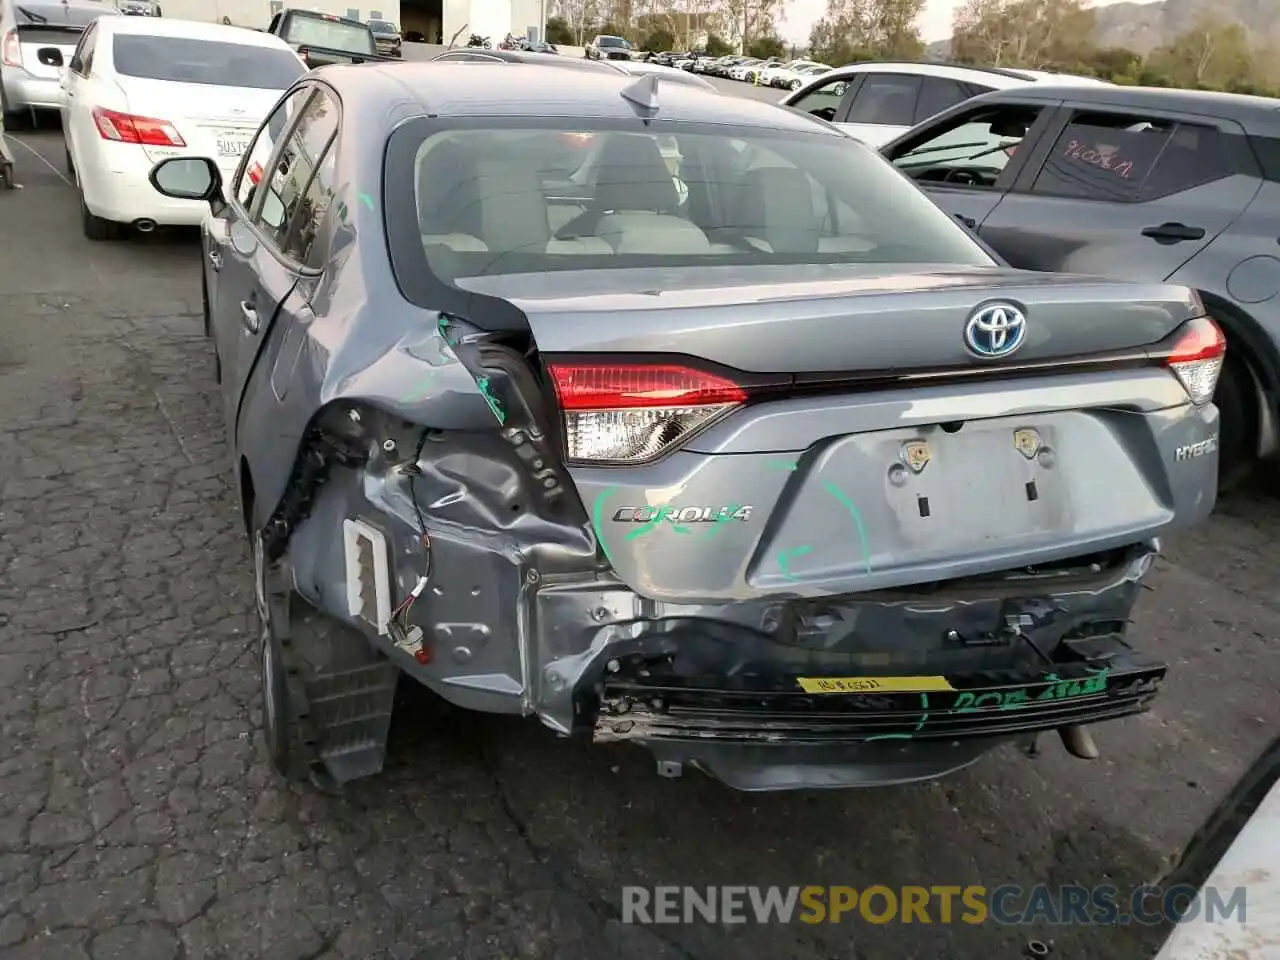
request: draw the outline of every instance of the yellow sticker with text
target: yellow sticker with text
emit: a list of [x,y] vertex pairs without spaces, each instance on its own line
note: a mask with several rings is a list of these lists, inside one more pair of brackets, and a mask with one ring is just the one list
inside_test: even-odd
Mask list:
[[814,694],[900,693],[931,692],[945,692],[955,690],[944,676],[903,676],[899,677],[847,677],[797,678],[798,683],[804,692]]

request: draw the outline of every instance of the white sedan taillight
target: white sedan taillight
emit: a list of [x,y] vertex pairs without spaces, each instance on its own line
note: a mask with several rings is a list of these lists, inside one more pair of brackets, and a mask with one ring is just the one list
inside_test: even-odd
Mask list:
[[0,44],[0,62],[7,66],[22,67],[22,53],[18,35],[14,29],[5,33]]
[[746,400],[746,391],[739,384],[720,376],[681,365],[572,362],[553,362],[548,365],[563,418],[567,460],[602,464],[635,464],[654,459]]
[[165,120],[128,114],[100,107],[94,107],[91,113],[101,138],[119,142],[164,147],[186,147],[185,141],[172,124]]
[[1212,400],[1225,358],[1226,346],[1225,338],[1217,324],[1207,317],[1192,320],[1183,325],[1165,362],[1176,376],[1195,405],[1204,405]]

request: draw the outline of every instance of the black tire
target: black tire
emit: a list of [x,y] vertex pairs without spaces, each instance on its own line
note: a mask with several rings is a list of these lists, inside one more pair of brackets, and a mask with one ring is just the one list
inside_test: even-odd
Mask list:
[[272,582],[266,568],[264,539],[258,533],[251,538],[256,605],[259,624],[259,641],[258,648],[262,696],[262,730],[270,764],[281,776],[296,780],[314,779],[317,756],[314,739],[304,734],[307,708],[304,689],[300,678],[286,667],[285,644],[289,641],[279,636],[275,625],[282,613],[280,605],[289,603],[293,592],[283,585]]
[[94,215],[88,208],[81,191],[80,199],[82,230],[86,238],[94,242],[111,241],[119,239],[121,224]]
[[789,85],[790,90],[794,91],[799,90],[802,85],[801,81],[797,80],[792,80]]
[[3,117],[4,128],[8,131],[25,130],[30,117],[30,111],[24,110],[13,111],[10,106],[4,93],[2,85],[0,87],[0,113]]
[[1250,473],[1256,464],[1256,439],[1258,435],[1257,413],[1253,400],[1253,386],[1251,374],[1242,359],[1234,359],[1229,352],[1213,399],[1220,413],[1219,434],[1219,491],[1226,492],[1239,485]]
[[75,183],[76,176],[76,172],[73,159],[71,154],[69,148],[64,145],[65,161],[65,167],[67,175]]

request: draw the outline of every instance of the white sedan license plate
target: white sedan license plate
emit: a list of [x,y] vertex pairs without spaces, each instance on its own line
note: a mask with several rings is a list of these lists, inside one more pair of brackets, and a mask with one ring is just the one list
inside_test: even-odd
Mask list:
[[219,137],[217,140],[217,148],[219,159],[238,159],[244,152],[247,148],[248,142],[246,139],[237,138]]

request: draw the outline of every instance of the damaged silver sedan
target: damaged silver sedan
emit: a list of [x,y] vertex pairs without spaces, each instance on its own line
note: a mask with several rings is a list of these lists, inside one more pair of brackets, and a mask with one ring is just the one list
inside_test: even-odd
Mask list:
[[811,117],[651,79],[592,77],[541,66],[427,63],[326,68],[305,78],[280,101],[224,187],[214,158],[165,159],[151,173],[161,193],[210,201],[203,239],[206,322],[216,350],[229,442],[258,584],[266,736],[277,768],[338,784],[381,769],[396,683],[402,673],[462,708],[533,716],[560,735],[646,745],[664,776],[695,767],[743,790],[870,785],[926,779],[966,766],[997,744],[1055,731],[1081,757],[1096,751],[1084,725],[1142,712],[1156,694],[1166,666],[1130,647],[1128,619],[1164,532],[1205,518],[1215,504],[1217,412],[1211,402],[1225,341],[1187,288],[1010,271],[880,157]]

